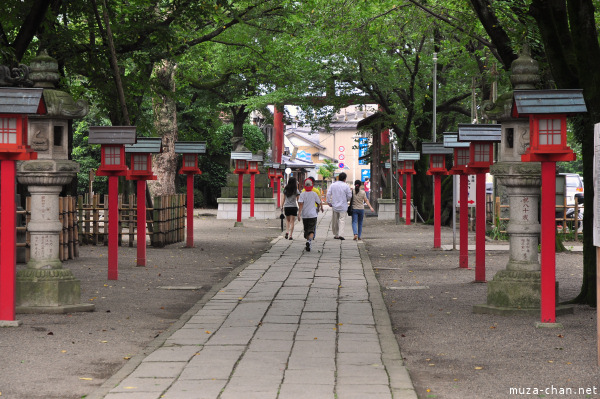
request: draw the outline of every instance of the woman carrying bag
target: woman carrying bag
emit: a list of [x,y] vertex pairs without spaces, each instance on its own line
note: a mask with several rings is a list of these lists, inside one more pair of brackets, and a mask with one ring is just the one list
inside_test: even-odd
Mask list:
[[355,180],[354,186],[355,187],[351,201],[352,213],[352,227],[354,235],[354,240],[361,240],[363,220],[364,218],[364,204],[366,203],[372,212],[374,211],[370,204],[366,194],[362,186],[361,180]]

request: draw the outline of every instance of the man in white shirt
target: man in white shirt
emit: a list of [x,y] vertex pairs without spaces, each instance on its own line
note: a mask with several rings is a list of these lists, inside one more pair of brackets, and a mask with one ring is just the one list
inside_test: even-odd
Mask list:
[[332,225],[332,229],[335,239],[345,240],[343,234],[348,206],[348,202],[352,197],[352,193],[350,187],[345,182],[347,175],[343,171],[339,176],[337,181],[333,183],[327,192],[326,199],[329,206],[333,208]]

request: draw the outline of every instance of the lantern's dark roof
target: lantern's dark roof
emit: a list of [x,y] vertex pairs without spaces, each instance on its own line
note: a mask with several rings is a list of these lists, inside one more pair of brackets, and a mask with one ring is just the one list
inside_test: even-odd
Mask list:
[[587,111],[581,88],[574,90],[514,90],[514,101],[513,105],[520,115],[537,114],[558,114],[583,113]]
[[183,153],[192,154],[202,154],[206,153],[206,142],[194,141],[187,142],[175,142],[175,152],[185,154]]
[[450,148],[444,147],[444,143],[440,142],[441,143],[422,143],[422,154],[438,154],[442,155],[449,154],[453,154],[453,150]]
[[136,126],[93,126],[89,128],[89,133],[88,144],[136,144]]
[[11,114],[37,114],[40,107],[41,102],[44,110],[45,108],[42,97],[43,89],[41,88],[0,88],[0,113]]
[[158,153],[162,152],[162,138],[154,138],[138,137],[136,144],[131,144],[125,145],[125,153]]
[[495,142],[501,142],[501,124],[459,124],[458,140],[472,142],[476,141]]
[[398,151],[398,155],[397,159],[398,161],[413,160],[420,160],[420,154],[419,152],[407,151]]
[[451,148],[467,148],[471,145],[470,144],[469,142],[459,142],[458,139],[458,133],[454,132],[446,132],[448,133],[443,133],[443,143],[444,147]]

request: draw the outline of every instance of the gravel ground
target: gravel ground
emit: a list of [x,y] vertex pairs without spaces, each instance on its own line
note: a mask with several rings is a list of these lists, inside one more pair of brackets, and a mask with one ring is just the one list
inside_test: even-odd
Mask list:
[[[81,398],[93,391],[123,366],[130,357],[140,352],[159,334],[166,329],[197,302],[213,286],[239,266],[259,257],[270,245],[272,238],[280,234],[279,221],[244,221],[244,228],[233,228],[234,221],[216,219],[216,210],[196,210],[194,215],[206,215],[195,218],[195,249],[182,248],[185,243],[174,244],[161,249],[147,248],[147,267],[135,267],[136,248],[122,247],[119,251],[119,281],[107,281],[107,246],[85,246],[80,248],[80,258],[63,263],[64,267],[70,269],[81,282],[81,303],[95,303],[95,311],[62,315],[17,314],[17,319],[24,323],[19,328],[0,328],[0,397],[14,399],[69,399]],[[183,287],[191,289],[165,289],[160,287]]]
[[[472,314],[472,305],[486,302],[486,284],[473,284],[474,270],[458,270],[458,252],[432,250],[433,239],[432,226],[415,225],[407,226],[365,218],[363,238],[381,285],[400,347],[420,398],[470,399],[522,397],[569,398],[600,398],[599,394],[547,395],[510,395],[509,388],[534,389],[595,388],[600,391],[600,373],[596,363],[596,310],[578,305],[574,315],[558,317],[564,329],[535,329],[536,317],[506,317]],[[128,358],[141,352],[159,334],[165,330],[235,268],[257,258],[270,244],[271,239],[280,234],[279,220],[261,221],[244,221],[244,228],[233,228],[233,221],[216,220],[215,216],[200,216],[195,219],[195,249],[185,249],[178,243],[162,249],[148,248],[148,267],[135,267],[136,248],[120,248],[119,281],[107,281],[106,247],[81,247],[81,258],[64,263],[81,281],[83,301],[96,304],[96,312],[61,315],[16,315],[23,323],[22,327],[0,329],[0,396],[13,399],[76,399],[92,392],[126,363]],[[561,299],[570,299],[578,293],[582,274],[582,253],[557,254],[557,274]],[[508,252],[489,252],[486,261],[488,279],[504,268],[508,258]],[[452,244],[451,229],[443,229],[442,244]],[[170,290],[159,287],[188,286],[189,290]],[[196,210],[195,214],[214,215],[216,211]],[[402,289],[408,286],[429,287],[424,289]],[[347,238],[351,237],[351,227],[347,226]]]
[[[474,283],[474,270],[458,269],[458,251],[433,250],[433,227],[419,224],[408,226],[366,218],[363,237],[384,294],[401,351],[420,398],[468,399],[520,397],[569,398],[600,398],[600,370],[597,365],[596,310],[586,306],[576,306],[574,315],[559,316],[556,321],[563,324],[564,329],[535,329],[539,317],[481,315],[472,313],[472,305],[485,303],[487,291],[486,284]],[[557,279],[560,285],[559,300],[569,300],[578,294],[582,277],[582,252],[557,254]],[[497,271],[504,269],[508,260],[508,251],[486,253],[486,279],[491,280]],[[444,227],[442,234],[442,244],[452,244],[452,230]],[[566,388],[590,388],[589,394],[576,392],[559,391]],[[510,395],[510,388],[521,388],[521,395]],[[474,252],[470,252],[469,262],[474,267]],[[542,391],[535,394],[535,388]]]

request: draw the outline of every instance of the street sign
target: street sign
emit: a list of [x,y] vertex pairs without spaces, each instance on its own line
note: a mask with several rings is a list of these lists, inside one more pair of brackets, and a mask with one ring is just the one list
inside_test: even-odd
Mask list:
[[345,155],[343,154],[339,154],[339,160],[344,160],[345,159]]
[[345,165],[343,164],[345,163],[339,163],[338,166],[339,169],[343,169]]
[[343,146],[339,146],[339,152],[344,152],[345,151],[345,147]]

